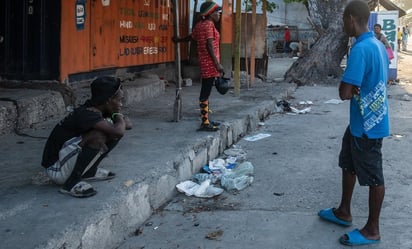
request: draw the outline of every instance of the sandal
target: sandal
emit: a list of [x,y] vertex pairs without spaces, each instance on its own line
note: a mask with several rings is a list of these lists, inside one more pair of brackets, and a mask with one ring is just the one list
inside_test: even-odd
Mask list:
[[96,194],[97,192],[91,185],[83,181],[81,181],[76,184],[69,190],[62,188],[59,190],[60,192],[61,193],[70,195],[74,197],[81,198],[90,197]]
[[113,179],[115,177],[115,173],[112,172],[108,170],[102,168],[98,168],[94,176],[93,177],[89,177],[83,178],[83,180],[88,181],[101,181]]
[[218,131],[219,129],[218,127],[212,124],[201,124],[200,128],[196,130],[199,131]]

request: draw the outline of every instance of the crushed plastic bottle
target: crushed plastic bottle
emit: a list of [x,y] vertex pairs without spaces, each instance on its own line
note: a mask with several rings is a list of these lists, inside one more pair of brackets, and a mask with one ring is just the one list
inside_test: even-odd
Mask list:
[[216,183],[218,179],[218,177],[212,174],[206,173],[198,173],[194,175],[191,178],[199,183],[205,182],[203,181],[207,180],[211,180],[211,183]]

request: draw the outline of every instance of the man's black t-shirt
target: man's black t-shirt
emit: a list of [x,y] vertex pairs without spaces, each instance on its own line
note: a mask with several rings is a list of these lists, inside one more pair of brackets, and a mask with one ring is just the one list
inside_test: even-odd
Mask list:
[[46,143],[43,154],[42,163],[41,163],[43,167],[47,168],[55,163],[59,158],[59,152],[65,142],[74,137],[79,136],[89,131],[93,128],[95,124],[102,120],[103,120],[102,114],[99,112],[91,110],[89,105],[84,105],[77,108],[57,124],[52,131]]

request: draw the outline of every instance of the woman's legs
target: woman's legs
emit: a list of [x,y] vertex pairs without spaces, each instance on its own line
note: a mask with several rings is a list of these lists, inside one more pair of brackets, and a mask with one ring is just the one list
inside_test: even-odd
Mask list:
[[198,130],[207,131],[217,131],[218,129],[215,125],[211,124],[208,116],[209,112],[209,102],[208,100],[215,80],[214,76],[213,78],[209,78],[201,79],[202,81],[201,90],[199,98],[199,103],[202,122],[201,126]]

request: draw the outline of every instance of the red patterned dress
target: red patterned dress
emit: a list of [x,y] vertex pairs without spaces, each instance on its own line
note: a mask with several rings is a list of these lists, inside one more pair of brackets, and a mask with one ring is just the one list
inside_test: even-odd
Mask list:
[[207,39],[213,39],[213,46],[214,52],[219,63],[220,63],[220,49],[219,47],[220,35],[214,24],[212,20],[208,20],[203,20],[197,23],[192,31],[192,37],[197,43],[198,57],[199,65],[201,73],[201,78],[205,78],[220,77],[220,74],[215,65],[207,49]]

